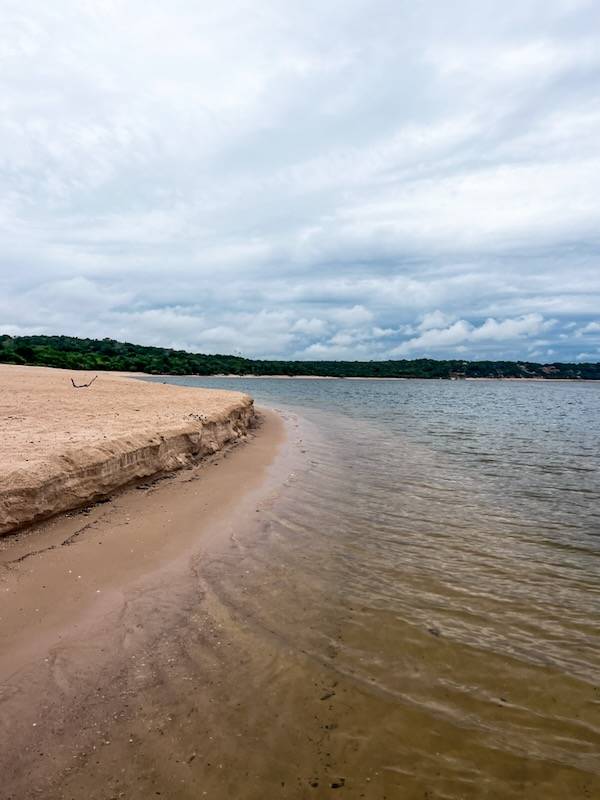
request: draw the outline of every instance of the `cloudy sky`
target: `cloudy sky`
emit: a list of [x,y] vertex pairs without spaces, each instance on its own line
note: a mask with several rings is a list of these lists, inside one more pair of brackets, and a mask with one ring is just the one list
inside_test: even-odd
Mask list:
[[600,361],[600,2],[594,0],[222,0],[3,0],[0,9],[0,330],[7,333],[57,333],[118,339],[204,351],[306,359],[444,357]]

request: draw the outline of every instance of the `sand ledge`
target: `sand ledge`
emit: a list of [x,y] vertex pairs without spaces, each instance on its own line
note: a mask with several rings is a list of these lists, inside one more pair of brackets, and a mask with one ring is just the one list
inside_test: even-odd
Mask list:
[[0,371],[0,432],[2,439],[0,458],[0,535],[28,524],[97,500],[135,480],[186,466],[197,459],[217,451],[225,444],[245,434],[254,421],[254,405],[251,397],[242,393],[174,387],[147,383],[105,373],[88,389],[72,389],[69,371],[38,368],[1,366]]

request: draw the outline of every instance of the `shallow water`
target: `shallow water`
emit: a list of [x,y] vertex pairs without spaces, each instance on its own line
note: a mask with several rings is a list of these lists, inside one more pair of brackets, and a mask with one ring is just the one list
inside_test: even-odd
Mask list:
[[[377,798],[571,798],[600,796],[600,385],[582,383],[217,379],[171,378],[173,383],[247,390],[258,401],[302,418],[294,434],[305,460],[267,511],[260,535],[253,541],[241,541],[219,560],[202,564],[199,580],[226,637],[249,656],[236,678],[222,688],[224,702],[244,708],[244,747],[227,749],[229,775],[250,775],[231,797],[271,797],[276,775],[282,796],[339,796]],[[210,796],[225,796],[223,778],[206,778]],[[253,644],[240,646],[240,621]]]

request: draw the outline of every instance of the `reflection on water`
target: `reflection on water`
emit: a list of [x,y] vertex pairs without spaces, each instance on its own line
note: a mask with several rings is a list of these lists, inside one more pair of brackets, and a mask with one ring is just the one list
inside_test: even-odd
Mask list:
[[[294,434],[305,459],[281,496],[269,506],[260,540],[238,544],[229,556],[203,566],[203,579],[220,609],[239,615],[261,636],[279,641],[278,655],[261,665],[273,695],[286,705],[288,725],[303,720],[306,687],[314,684],[330,713],[322,726],[328,735],[313,783],[330,787],[341,773],[346,797],[515,797],[555,798],[600,796],[600,386],[590,384],[489,382],[257,380],[181,378],[172,382],[247,390],[260,402],[300,414],[301,421]],[[323,689],[314,669],[332,669],[337,679]],[[299,673],[290,665],[299,652],[309,660]]]

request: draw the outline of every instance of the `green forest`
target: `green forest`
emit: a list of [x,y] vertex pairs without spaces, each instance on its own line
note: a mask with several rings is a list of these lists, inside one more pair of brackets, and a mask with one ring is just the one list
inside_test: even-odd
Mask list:
[[184,351],[119,342],[108,338],[99,340],[62,336],[16,336],[0,335],[0,363],[57,367],[78,370],[132,371],[158,375],[267,375],[344,377],[403,378],[528,378],[600,380],[600,363],[556,363],[543,364],[521,361],[476,361],[423,359],[376,361],[308,361],[256,360],[229,355],[191,353]]

